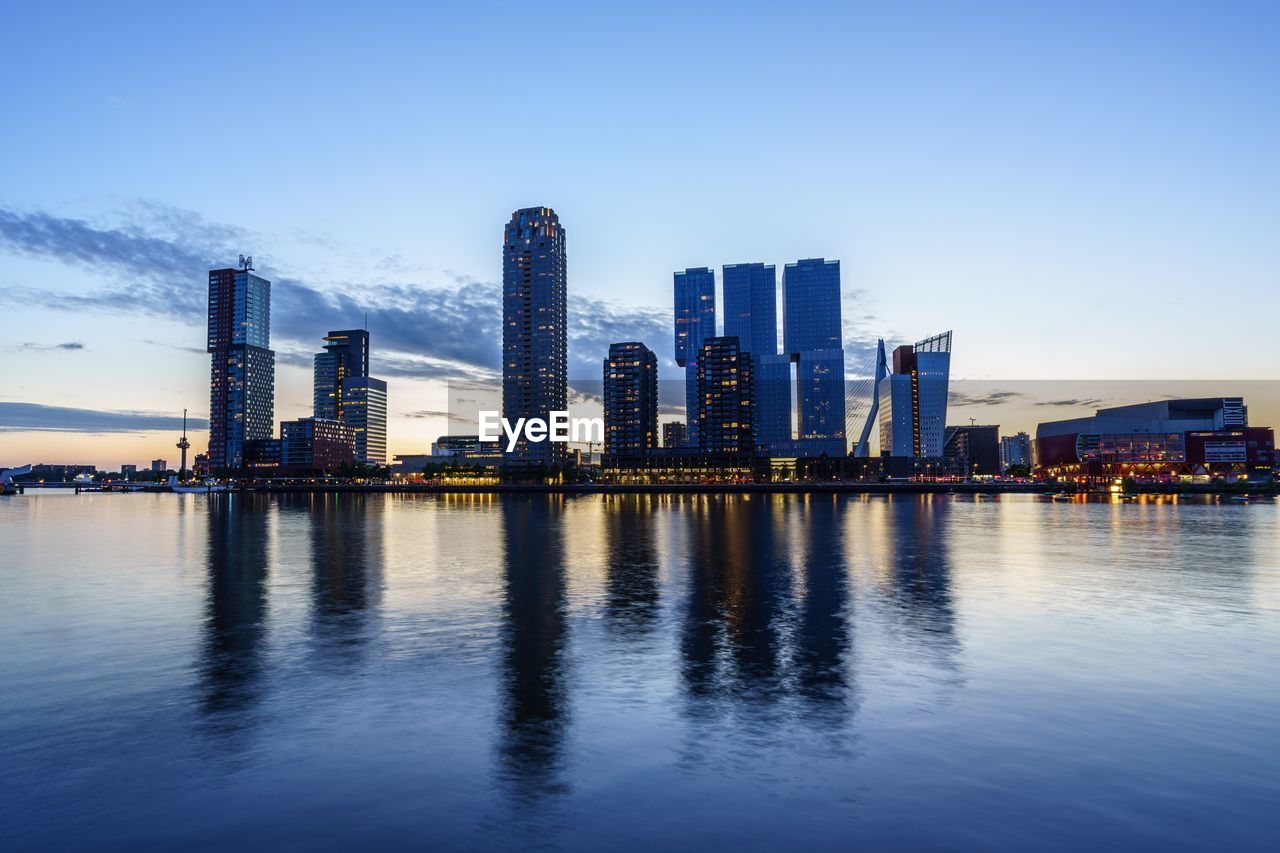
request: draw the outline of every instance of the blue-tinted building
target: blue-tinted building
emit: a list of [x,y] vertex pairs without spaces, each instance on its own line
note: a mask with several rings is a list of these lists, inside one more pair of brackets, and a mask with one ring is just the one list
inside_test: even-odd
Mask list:
[[688,440],[691,446],[698,446],[699,413],[697,387],[697,357],[706,339],[715,336],[716,314],[714,270],[704,267],[674,273],[674,298],[675,358],[677,365],[686,368],[686,412],[688,427]]
[[365,330],[330,331],[325,337],[324,350],[315,355],[313,361],[313,411],[316,418],[341,420],[343,409],[342,382],[349,377],[367,377],[369,373],[369,333]]
[[708,337],[697,355],[697,390],[699,397],[699,449],[708,454],[748,456],[755,452],[753,424],[754,418],[754,388],[752,378],[752,360],[749,354],[742,352],[736,337]]
[[882,455],[901,457],[942,457],[944,448],[949,384],[949,372],[952,334],[948,331],[911,345],[900,346],[893,351],[892,372],[881,381],[879,387],[880,446]]
[[775,266],[761,263],[725,265],[722,269],[722,283],[724,294],[724,336],[738,337],[742,351],[757,356],[776,355],[778,351],[777,340],[777,284]]
[[211,384],[209,466],[213,471],[244,468],[246,443],[272,438],[274,422],[274,353],[270,348],[270,281],[253,273],[251,262],[243,258],[240,267],[210,270],[208,277],[208,323],[207,350],[211,356]]
[[[516,210],[505,227],[503,253],[503,385],[502,416],[514,424],[521,418],[540,418],[549,423],[551,411],[567,411],[567,284],[565,232],[555,212],[546,206]],[[526,440],[522,435],[513,451],[503,458],[507,468],[525,468],[564,463],[565,445],[559,442]]]
[[844,456],[847,452],[845,409],[844,354],[842,341],[840,265],[838,260],[818,258],[801,260],[785,265],[783,280],[784,302],[784,351],[794,368],[795,406],[794,424],[788,417],[788,428],[792,441],[785,446],[775,444],[767,449],[779,455],[814,456]]

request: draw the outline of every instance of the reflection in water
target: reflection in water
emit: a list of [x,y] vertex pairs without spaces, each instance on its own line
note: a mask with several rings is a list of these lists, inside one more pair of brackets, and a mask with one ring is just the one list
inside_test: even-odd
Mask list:
[[955,631],[955,617],[951,586],[951,568],[948,551],[948,540],[951,502],[932,496],[922,498],[890,501],[887,506],[889,570],[891,574],[891,598],[899,615],[911,633],[910,642],[933,658],[937,664],[947,670],[955,670],[959,646]]
[[[794,695],[813,703],[841,703],[846,700],[849,635],[847,620],[848,597],[842,538],[831,502],[803,508],[788,506],[784,497],[747,501],[707,500],[688,508],[694,524],[687,607],[681,643],[683,679],[694,716],[707,713],[718,703],[743,702],[760,712],[771,704]],[[803,603],[796,605],[791,544],[805,549],[797,558],[804,575]],[[822,536],[810,535],[809,526],[822,525]],[[803,526],[804,539],[792,527]]]
[[795,660],[800,694],[807,700],[810,711],[842,711],[849,700],[847,671],[850,665],[851,630],[848,621],[849,600],[845,532],[842,515],[848,505],[844,499],[830,500],[814,499],[791,525],[791,537],[804,545],[804,595],[797,633]]
[[505,596],[503,618],[503,730],[499,746],[502,777],[518,800],[534,801],[546,795],[565,792],[563,745],[569,702],[566,674],[567,621],[563,534],[563,499],[557,496],[508,498],[501,503],[504,550]]
[[207,498],[207,608],[201,667],[202,707],[213,727],[228,732],[238,728],[239,715],[254,704],[260,688],[262,648],[266,633],[267,601],[266,591],[268,548],[266,498],[248,495],[212,495]]
[[293,496],[282,499],[282,510],[294,505],[309,511],[312,567],[312,632],[321,658],[329,665],[351,664],[357,661],[369,639],[368,615],[378,588],[369,576],[379,572],[382,561],[379,527],[381,516],[370,507],[366,495],[327,495]]
[[603,506],[608,554],[606,617],[608,626],[621,636],[638,636],[654,631],[659,615],[659,560],[656,540],[654,512],[656,497],[644,495],[622,495],[611,497]]

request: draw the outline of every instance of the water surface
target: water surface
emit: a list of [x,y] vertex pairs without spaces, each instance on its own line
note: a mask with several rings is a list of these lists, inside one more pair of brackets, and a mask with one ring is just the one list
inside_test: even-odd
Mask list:
[[1032,496],[331,496],[76,495],[35,491],[0,501],[0,831],[4,848],[351,847],[608,849],[642,845],[676,849],[1077,849],[1089,847],[1268,849],[1280,838],[1280,512],[1274,503],[1054,503]]

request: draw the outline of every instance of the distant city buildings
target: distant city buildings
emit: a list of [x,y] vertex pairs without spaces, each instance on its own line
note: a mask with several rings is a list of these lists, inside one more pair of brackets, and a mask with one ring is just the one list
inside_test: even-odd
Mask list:
[[352,465],[355,460],[356,437],[354,429],[349,425],[335,420],[316,418],[304,418],[282,422],[280,426],[281,466],[288,469],[313,470],[339,468]]
[[642,455],[658,447],[658,416],[657,361],[655,354],[640,341],[611,344],[603,369],[604,449],[606,455]]
[[696,356],[697,369],[698,421],[699,449],[709,454],[750,455],[755,449],[753,426],[754,400],[751,359],[750,354],[742,352],[737,337],[720,336],[706,339]]
[[1031,438],[1026,432],[1019,432],[1014,435],[1002,437],[1000,447],[1001,467],[1002,473],[1014,466],[1025,466],[1029,471],[1032,465]]
[[245,442],[271,437],[274,417],[274,385],[275,353],[269,348],[270,304],[270,282],[254,273],[251,259],[242,258],[239,268],[210,269],[208,280],[208,323],[207,350],[211,356],[211,374],[209,466],[214,470],[237,469],[244,467]]
[[891,373],[879,383],[880,446],[882,455],[898,457],[918,457],[939,458],[943,456],[948,396],[951,343],[952,333],[948,331],[921,341],[914,345],[903,345],[893,351]]
[[944,433],[943,457],[956,461],[955,467],[964,472],[966,478],[996,477],[1004,473],[1001,463],[999,425],[970,425],[966,426],[947,426]]
[[1152,482],[1168,482],[1178,479],[1263,479],[1271,477],[1277,460],[1273,429],[1248,426],[1248,410],[1241,397],[1175,399],[1100,409],[1093,416],[1041,423],[1032,447],[1036,476],[1092,484],[1103,484],[1124,478]]
[[[505,227],[503,247],[503,285],[502,416],[514,424],[518,419],[536,417],[549,421],[550,411],[567,411],[567,285],[565,232],[553,210],[545,206],[516,210]],[[565,461],[565,444],[550,441],[530,442],[523,434],[505,460],[507,467],[514,470],[556,465]]]
[[686,422],[677,420],[662,424],[662,447],[666,449],[685,448],[688,443]]
[[150,464],[150,470],[153,472],[166,472],[168,469],[168,465],[167,460],[161,459],[153,459]]

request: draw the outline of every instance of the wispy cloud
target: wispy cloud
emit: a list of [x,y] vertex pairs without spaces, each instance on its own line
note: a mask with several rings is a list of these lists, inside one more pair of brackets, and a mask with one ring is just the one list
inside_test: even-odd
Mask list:
[[987,406],[1000,405],[1025,396],[1022,392],[999,390],[993,391],[983,394],[972,394],[957,390],[953,390],[949,393],[948,400],[949,405],[959,407],[983,405]]
[[55,344],[46,344],[31,342],[24,342],[18,345],[18,349],[29,351],[81,351],[87,349],[83,343],[74,341]]
[[[158,430],[181,430],[183,418],[155,412],[98,410],[52,406],[31,403],[0,401],[0,432],[43,431],[98,433],[140,432]],[[199,430],[208,429],[207,419],[188,418],[188,429]]]
[[1037,401],[1033,405],[1045,407],[1097,407],[1106,402],[1104,399],[1096,398],[1071,398],[1067,399],[1062,399],[1046,401]]

